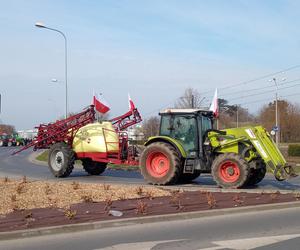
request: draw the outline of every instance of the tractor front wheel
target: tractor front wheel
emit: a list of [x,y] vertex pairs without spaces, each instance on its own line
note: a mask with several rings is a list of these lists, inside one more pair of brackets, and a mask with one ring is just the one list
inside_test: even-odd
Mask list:
[[49,151],[48,161],[48,165],[51,171],[55,177],[66,177],[70,175],[74,167],[75,157],[74,151],[70,148],[70,146],[65,143],[61,142],[62,143],[57,143],[51,146],[50,150]]
[[248,180],[247,185],[255,185],[262,181],[264,178],[266,174],[266,164],[264,162],[260,161],[256,161],[255,164],[257,164],[256,169],[252,168],[250,171],[249,179]]
[[93,175],[98,175],[102,174],[105,170],[107,166],[107,163],[97,162],[90,159],[82,159],[82,164],[84,169],[88,174]]
[[232,153],[225,153],[216,157],[212,165],[212,175],[214,179],[219,186],[223,188],[239,188],[247,184],[248,178],[250,174],[249,164],[239,155]]
[[175,184],[179,179],[182,172],[182,165],[180,157],[174,148],[170,145],[166,143],[161,142],[157,142],[151,144],[145,148],[141,155],[140,160],[140,164],[141,172],[145,179],[147,181],[152,184],[161,185]]

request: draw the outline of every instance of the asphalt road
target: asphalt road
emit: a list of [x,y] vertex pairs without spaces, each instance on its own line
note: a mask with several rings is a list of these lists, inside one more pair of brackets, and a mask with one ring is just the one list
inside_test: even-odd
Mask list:
[[0,241],[0,249],[10,250],[15,249],[24,250],[47,249],[51,250],[64,249],[80,250],[105,249],[109,250],[116,249],[122,250],[127,249],[133,250],[154,249],[170,249],[174,250],[179,249],[187,250],[200,249],[206,250],[229,249],[257,249],[261,250],[270,249],[274,250],[281,249],[298,250],[300,243],[300,227],[299,218],[300,208],[283,209],[266,211],[257,211],[239,214],[233,214],[229,216],[217,216],[194,219],[141,224],[73,233],[37,237],[5,241]]
[[[107,182],[111,183],[134,184],[140,184],[147,185],[140,173],[132,171],[112,170],[106,170],[101,176],[90,176],[81,169],[75,168],[69,178],[54,178],[47,167],[32,163],[28,159],[32,151],[30,150],[24,151],[12,157],[11,154],[16,148],[12,147],[0,147],[0,177],[8,176],[9,177],[19,177],[26,176],[31,179],[39,179],[67,181],[74,181],[93,182],[102,183]],[[279,182],[271,175],[267,175],[265,179],[257,186],[252,188],[257,189],[292,190],[300,190],[300,176],[286,181]],[[202,175],[190,184],[178,185],[184,187],[214,188],[217,187],[211,176],[206,174],[207,175]]]

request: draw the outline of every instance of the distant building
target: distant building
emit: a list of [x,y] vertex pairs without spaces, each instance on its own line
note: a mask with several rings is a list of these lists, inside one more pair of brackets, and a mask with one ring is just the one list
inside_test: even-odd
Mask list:
[[128,128],[127,133],[128,131],[128,136],[129,140],[136,141],[140,141],[144,139],[144,135],[141,131],[141,125],[139,124],[133,126]]
[[21,130],[17,131],[18,135],[23,138],[28,139],[33,139],[37,134],[37,129],[32,129],[30,130]]

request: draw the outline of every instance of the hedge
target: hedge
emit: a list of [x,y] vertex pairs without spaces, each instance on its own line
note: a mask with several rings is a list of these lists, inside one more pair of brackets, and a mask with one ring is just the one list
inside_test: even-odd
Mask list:
[[299,156],[300,158],[300,144],[292,144],[288,146],[288,155],[291,156]]

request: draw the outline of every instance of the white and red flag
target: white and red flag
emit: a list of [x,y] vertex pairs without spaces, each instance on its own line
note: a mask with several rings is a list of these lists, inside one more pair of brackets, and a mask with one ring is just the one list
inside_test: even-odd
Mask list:
[[215,93],[211,104],[211,105],[209,109],[211,111],[213,111],[215,117],[218,118],[219,114],[218,99],[218,92],[216,87]]
[[103,114],[107,113],[110,109],[109,105],[105,99],[104,98],[102,94],[100,92],[100,95],[94,94],[93,99],[93,104],[95,107],[96,111],[97,111]]
[[130,96],[128,92],[128,102],[130,111],[134,110],[136,108],[135,105]]

